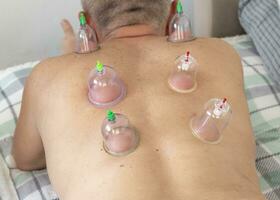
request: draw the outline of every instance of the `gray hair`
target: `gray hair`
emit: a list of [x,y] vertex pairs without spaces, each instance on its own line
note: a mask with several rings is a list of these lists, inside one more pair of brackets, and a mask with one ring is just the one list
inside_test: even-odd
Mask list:
[[144,24],[151,25],[160,35],[164,31],[168,16],[169,10],[170,0],[81,0],[84,11],[89,14],[94,21],[101,32],[103,36],[105,36],[112,31],[117,28],[125,26],[140,24]]

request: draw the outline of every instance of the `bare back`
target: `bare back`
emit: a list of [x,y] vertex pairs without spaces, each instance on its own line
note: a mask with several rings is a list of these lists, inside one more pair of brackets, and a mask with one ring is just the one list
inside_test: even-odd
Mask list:
[[[48,60],[42,63],[35,71],[41,75],[39,101],[39,106],[36,110],[36,121],[44,146],[49,175],[54,188],[62,199],[127,200],[147,200],[226,199],[263,199],[259,190],[258,181],[255,169],[255,146],[250,123],[246,101],[243,91],[243,80],[241,64],[238,56],[230,46],[218,39],[198,39],[192,42],[183,44],[175,44],[167,43],[165,38],[148,36],[137,38],[117,39],[109,41],[103,45],[100,51],[87,55],[78,55],[72,54]],[[90,104],[87,98],[87,77],[97,60],[114,67],[128,88],[128,95],[122,102],[113,108],[114,111],[127,115],[141,137],[141,142],[136,151],[126,157],[114,157],[107,154],[102,148],[101,124],[106,114],[105,110],[97,109]],[[189,119],[202,108],[203,104],[213,97],[228,97],[234,114],[229,127],[225,130],[222,142],[218,145],[210,145],[202,143],[192,135],[189,126]],[[201,65],[198,74],[198,88],[195,92],[188,94],[179,94],[169,89],[167,82],[168,75],[174,66],[174,61],[177,56],[183,54],[188,48]]]

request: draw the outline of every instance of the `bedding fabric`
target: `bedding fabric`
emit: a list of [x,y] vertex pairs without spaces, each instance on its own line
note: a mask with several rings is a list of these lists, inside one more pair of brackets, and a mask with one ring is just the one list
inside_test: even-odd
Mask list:
[[241,57],[243,66],[244,80],[244,87],[247,98],[248,105],[250,113],[250,117],[255,137],[257,153],[256,162],[256,166],[259,177],[262,192],[268,200],[280,200],[280,92],[275,87],[272,80],[269,77],[264,67],[264,65],[253,44],[252,40],[247,36],[243,36],[235,38],[225,39],[228,42],[237,50]]
[[9,170],[7,166],[4,162],[4,160],[1,154],[0,155],[0,198],[1,200],[3,199],[18,200],[18,197],[12,181],[10,177]]
[[239,7],[239,18],[242,26],[252,39],[265,64],[265,68],[273,81],[277,86],[277,88],[280,92],[280,28],[280,12],[278,2],[278,0],[240,0]]
[[[261,186],[262,191],[268,200],[280,200],[280,108],[280,93],[276,91],[272,81],[267,75],[262,62],[251,40],[247,35],[242,37],[230,38],[224,39],[229,43],[238,51],[242,58],[244,77],[244,86],[247,97],[251,121],[256,140],[257,152],[256,166]],[[26,78],[36,63],[27,63],[27,64],[1,72],[0,75],[0,152],[4,158],[8,158],[10,154],[13,133],[16,123],[20,108],[23,86]],[[11,180],[14,184],[15,189],[20,200],[38,200],[43,199],[50,200],[57,199],[56,194],[52,190],[46,170],[29,172],[25,172],[14,169],[10,169],[10,176]]]
[[[25,63],[26,64],[11,68],[4,71],[0,71],[0,150],[1,156],[7,160],[10,155],[12,142],[12,138],[15,127],[19,113],[21,104],[21,100],[23,89],[24,83],[27,77],[30,73],[32,69],[38,62]],[[10,182],[12,182],[17,195],[20,200],[54,200],[58,198],[51,187],[47,172],[46,170],[29,172],[26,172],[15,169],[10,169],[9,174],[10,178]],[[7,195],[6,193],[4,197],[0,194],[3,198],[3,200],[6,200]],[[10,193],[10,191],[5,191]]]

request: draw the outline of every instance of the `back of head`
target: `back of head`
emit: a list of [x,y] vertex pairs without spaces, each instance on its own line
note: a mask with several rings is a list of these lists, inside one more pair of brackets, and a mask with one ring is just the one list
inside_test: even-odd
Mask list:
[[169,12],[169,8],[170,0],[82,0],[82,3],[84,11],[89,14],[95,23],[97,27],[103,36],[105,36],[112,31],[120,27],[140,24],[144,24],[152,26],[159,34],[162,34],[165,28]]

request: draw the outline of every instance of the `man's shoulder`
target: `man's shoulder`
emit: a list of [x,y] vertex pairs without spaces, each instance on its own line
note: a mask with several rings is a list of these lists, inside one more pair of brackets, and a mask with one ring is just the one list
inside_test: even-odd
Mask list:
[[76,56],[73,54],[66,54],[68,55],[64,55],[55,57],[48,58],[44,60],[43,60],[36,66],[34,68],[31,74],[32,76],[36,76],[40,74],[41,73],[54,73],[58,70],[62,68]]
[[188,50],[200,50],[215,51],[219,51],[225,53],[231,54],[235,52],[234,48],[228,43],[222,39],[220,38],[207,38],[199,37],[193,40],[188,42],[176,43],[167,42],[165,37],[156,37],[146,41],[144,42],[150,43],[150,47],[158,50],[162,50],[162,51],[166,50],[169,52],[175,52],[183,50],[181,49]]
[[69,54],[65,55],[49,58],[46,59],[41,61],[40,63],[35,66],[30,75],[27,79],[31,79],[39,81],[44,81],[48,79],[49,79],[62,70],[64,70],[71,62],[74,59],[75,55],[73,54]]
[[50,83],[56,75],[57,74],[66,68],[68,63],[70,62],[74,55],[70,54],[69,55],[65,55],[46,59],[42,61],[34,67],[34,68],[31,73],[28,77],[25,84],[25,90],[36,93],[36,92],[40,92],[42,89],[47,87],[48,83]]

